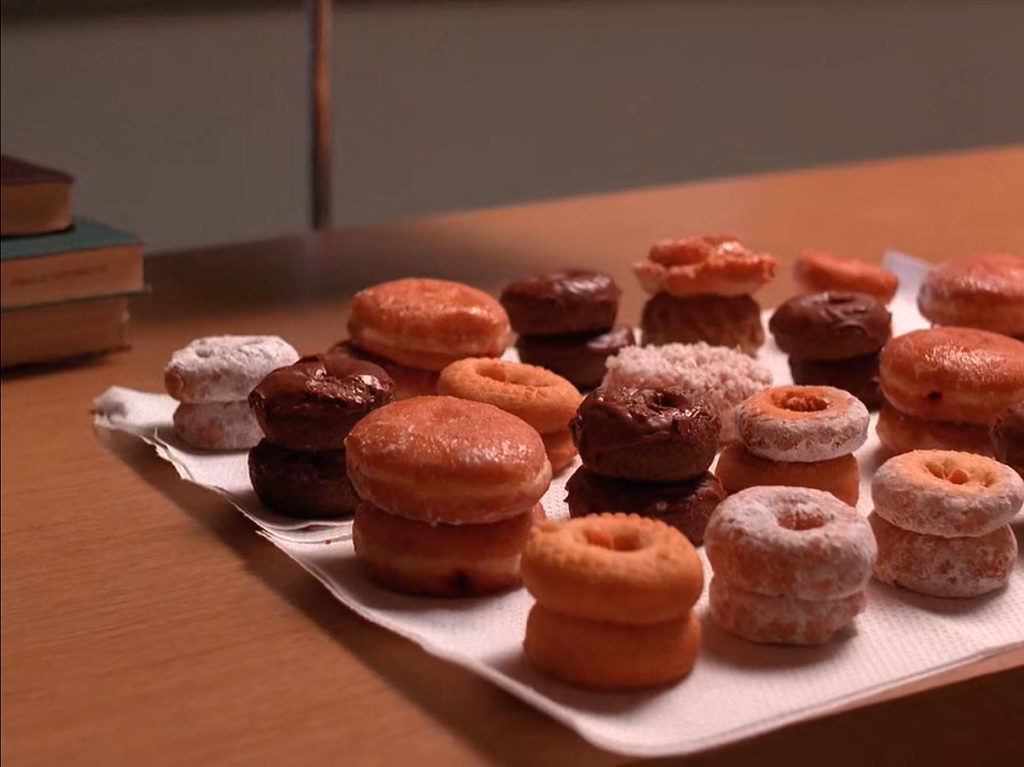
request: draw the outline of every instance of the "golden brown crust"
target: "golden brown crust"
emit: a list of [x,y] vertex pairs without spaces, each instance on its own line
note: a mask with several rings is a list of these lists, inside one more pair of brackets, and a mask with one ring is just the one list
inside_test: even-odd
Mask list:
[[807,292],[814,293],[828,291],[854,291],[868,294],[885,304],[889,304],[894,296],[899,284],[898,278],[892,273],[878,265],[850,258],[844,258],[824,251],[813,249],[804,249],[798,257],[794,265],[794,276],[798,284]]
[[554,474],[560,472],[571,464],[578,453],[570,431],[566,428],[555,432],[540,434]]
[[439,375],[438,371],[412,367],[373,354],[360,348],[350,340],[337,342],[328,353],[341,353],[376,364],[391,376],[395,386],[394,397],[396,401],[417,396],[436,395]]
[[876,432],[882,445],[887,451],[896,454],[925,449],[942,449],[966,452],[989,456],[993,455],[993,447],[987,427],[981,425],[955,423],[917,418],[900,412],[887,402],[880,409],[876,426]]
[[777,260],[770,254],[752,251],[731,235],[701,235],[679,239],[669,239],[658,241],[650,248],[648,260],[633,264],[633,271],[645,291],[652,294],[663,292],[676,296],[685,296],[697,294],[712,294],[727,296],[751,294],[773,278]]
[[720,455],[715,471],[729,495],[754,486],[787,486],[812,488],[826,491],[854,507],[858,501],[860,480],[858,463],[852,454],[825,461],[798,463],[769,461],[755,456],[739,443],[734,443],[725,447]]
[[918,297],[918,306],[922,315],[936,324],[978,328],[1013,336],[1024,336],[1024,258],[1007,254],[976,254],[940,265],[931,270],[921,286]]

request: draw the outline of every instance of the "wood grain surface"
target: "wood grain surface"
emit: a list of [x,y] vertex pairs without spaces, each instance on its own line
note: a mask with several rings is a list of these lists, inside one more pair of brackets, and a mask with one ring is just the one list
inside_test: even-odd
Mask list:
[[[350,614],[218,497],[182,481],[151,449],[128,437],[93,432],[88,415],[91,399],[113,384],[160,391],[163,365],[172,351],[199,335],[239,332],[279,333],[304,351],[322,350],[344,336],[346,302],[356,288],[409,274],[448,276],[496,291],[505,280],[542,268],[582,265],[609,270],[624,288],[622,319],[635,322],[643,299],[627,268],[658,237],[708,231],[733,232],[782,258],[781,277],[760,296],[768,304],[792,292],[788,265],[799,248],[813,245],[875,261],[887,246],[934,260],[987,248],[1024,253],[1024,146],[704,182],[472,212],[151,258],[146,263],[151,292],[135,303],[134,350],[83,364],[6,373],[2,380],[2,757],[9,765],[167,764],[619,764],[626,760],[592,748],[565,729],[485,682]],[[1024,653],[1017,652],[947,677],[942,687],[811,721],[687,760],[700,765],[766,763],[955,763],[1022,747],[1023,675],[1018,668],[950,684],[960,677],[1024,664]]]

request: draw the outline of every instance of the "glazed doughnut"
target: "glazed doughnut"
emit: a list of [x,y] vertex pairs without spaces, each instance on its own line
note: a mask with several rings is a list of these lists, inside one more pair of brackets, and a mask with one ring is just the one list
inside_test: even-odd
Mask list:
[[706,527],[712,512],[727,495],[715,474],[706,472],[682,483],[640,483],[602,477],[581,466],[566,481],[566,501],[572,518],[602,513],[623,512],[657,519],[679,530],[696,546],[703,543]]
[[991,436],[995,458],[1014,469],[1024,478],[1024,399],[1002,413],[992,427]]
[[384,586],[401,592],[439,596],[462,597],[491,593],[520,585],[519,565],[521,554],[533,524],[544,519],[544,509],[539,503],[531,511],[488,524],[432,525],[390,514],[366,502],[359,502],[352,529],[353,542],[358,562],[365,573]]
[[922,283],[917,301],[921,314],[935,324],[978,328],[1017,337],[1024,337],[1024,258],[1007,254],[976,254],[934,267]]
[[702,564],[692,544],[678,531],[659,521],[628,514],[602,514],[537,525],[531,533],[522,556],[522,583],[542,607],[563,615],[628,624],[653,624],[679,617],[689,611],[701,593],[703,582]]
[[778,462],[766,460],[753,454],[740,443],[733,443],[725,447],[720,454],[715,471],[727,493],[731,494],[759,486],[785,486],[817,489],[830,493],[841,501],[852,506],[858,502],[860,485],[859,468],[856,458],[850,454],[826,461],[808,462]]
[[248,407],[248,402],[243,401],[198,403],[180,402],[173,414],[173,424],[175,432],[182,441],[196,448],[215,450],[235,450],[248,449],[260,441],[262,434],[258,423]]
[[336,518],[349,515],[355,511],[358,499],[348,479],[345,464],[344,450],[298,451],[276,446],[264,439],[249,451],[248,466],[250,479],[257,496],[265,506],[287,516],[312,519]]
[[896,275],[880,266],[852,258],[843,258],[821,250],[804,249],[798,257],[794,266],[794,276],[798,284],[809,293],[838,290],[864,293],[872,296],[884,304],[891,303],[899,284]]
[[867,294],[850,292],[826,292],[795,296],[780,305],[769,320],[769,327],[780,349],[793,357],[817,360],[837,360],[868,355],[879,351],[891,337],[891,314],[882,303]]
[[678,297],[661,292],[654,295],[644,304],[641,323],[644,344],[661,345],[668,343],[690,343],[702,341],[712,345],[737,349],[751,356],[755,356],[765,339],[760,307],[750,295],[724,296],[706,294]]
[[415,368],[385,359],[361,349],[350,340],[345,340],[337,343],[329,349],[328,354],[346,354],[351,357],[371,362],[384,370],[394,382],[394,400],[407,399],[416,396],[429,396],[437,394],[438,371]]
[[889,522],[905,530],[928,535],[951,537],[984,535],[1012,520],[1024,503],[1024,481],[1009,467],[989,458],[973,454],[938,450],[920,450],[899,455],[886,461],[876,472],[872,481],[871,490],[876,513]]
[[460,283],[424,278],[406,278],[376,285],[358,292],[352,299],[348,324],[349,334],[357,346],[374,354],[411,367],[439,371],[455,360],[465,357],[499,356],[506,346],[510,331],[507,314],[496,299],[481,291]]
[[578,453],[568,427],[554,432],[540,434],[547,456],[554,474],[560,472],[572,463]]
[[175,399],[187,403],[244,401],[254,386],[265,376],[276,368],[293,363],[300,357],[294,348],[277,336],[251,336],[226,335],[197,338],[185,347],[174,352],[165,370],[164,381],[168,394]]
[[734,588],[720,577],[714,576],[709,584],[709,612],[717,624],[743,638],[753,642],[804,645],[824,644],[837,632],[849,624],[863,608],[866,602],[865,592],[860,590],[843,597],[820,600],[804,600],[786,596],[757,594]]
[[706,471],[714,459],[720,431],[720,419],[713,407],[676,386],[658,390],[601,386],[584,398],[569,426],[583,463],[590,471],[605,476],[642,481],[665,482],[683,481]]
[[582,619],[558,614],[535,603],[529,614],[524,642],[524,652],[529,662],[540,671],[568,684],[607,690],[633,689],[665,685],[676,681],[686,675],[695,664],[700,646],[701,630],[700,621],[692,611],[683,616],[659,623],[646,625],[632,625]]
[[577,387],[589,389],[599,385],[606,372],[606,360],[624,347],[635,345],[634,329],[624,326],[618,326],[597,335],[575,335],[519,336],[515,345],[522,362],[546,368],[565,378]]
[[803,462],[826,461],[855,452],[866,442],[870,417],[863,403],[845,391],[830,387],[808,386],[779,386],[759,392],[738,405],[734,412],[736,427],[740,440],[752,454],[770,461]]
[[1004,525],[980,537],[947,537],[924,535],[904,530],[886,521],[875,511],[868,518],[877,541],[878,555],[874,570],[875,579],[929,596],[956,598],[967,598],[977,596],[999,589],[1007,583],[1014,568],[1018,550],[1017,541],[1010,526]]
[[652,295],[661,292],[677,296],[700,294],[715,294],[725,296],[752,294],[773,278],[777,260],[770,254],[752,252],[736,238],[728,235],[704,235],[677,239],[667,239],[656,242],[649,251],[648,260],[634,263],[632,268],[643,289]]
[[550,483],[551,469],[540,435],[522,420],[491,405],[451,397],[437,396],[412,398],[376,409],[357,423],[345,440],[348,475],[360,498],[394,514],[429,523],[488,523],[523,513],[538,502]]
[[521,334],[551,335],[558,334],[593,333],[608,331],[614,324],[622,291],[608,274],[585,270],[568,270],[531,276],[508,284],[501,293],[500,302],[508,314],[512,329]]
[[989,426],[1004,410],[1024,398],[1024,343],[995,333],[967,328],[938,327],[911,332],[892,339],[882,351],[880,362],[880,384],[887,401],[903,413],[925,419]]
[[876,430],[880,443],[888,452],[896,454],[919,450],[940,449],[988,455],[994,454],[988,428],[980,425],[954,423],[917,418],[901,413],[888,403],[884,403],[879,411]]
[[805,600],[837,599],[860,592],[870,577],[876,549],[870,527],[854,508],[819,490],[793,487],[754,487],[731,496],[721,503],[713,514],[706,533],[705,550],[715,575],[737,589],[758,594],[789,596]]
[[868,355],[840,360],[805,360],[790,356],[787,360],[793,382],[800,385],[810,385],[831,386],[851,393],[872,410],[879,408],[883,402],[878,376],[880,354],[876,352]]
[[438,384],[438,394],[463,398],[493,405],[520,418],[542,434],[565,429],[583,398],[578,390],[564,378],[546,369],[526,364],[489,358],[465,358],[452,363],[441,372]]

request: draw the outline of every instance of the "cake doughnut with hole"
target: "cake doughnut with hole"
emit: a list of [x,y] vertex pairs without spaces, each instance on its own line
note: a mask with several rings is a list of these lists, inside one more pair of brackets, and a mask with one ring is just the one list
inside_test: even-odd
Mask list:
[[828,492],[845,503],[856,506],[860,490],[860,473],[856,458],[850,454],[826,461],[804,462],[783,462],[771,461],[756,456],[738,442],[727,445],[720,454],[715,470],[726,492],[732,494],[750,488],[762,486],[786,486],[810,488]]
[[884,304],[890,303],[898,289],[899,281],[895,274],[878,265],[852,258],[844,258],[822,250],[807,248],[800,253],[794,265],[794,276],[798,285],[808,292],[814,293],[824,291],[853,291],[868,294]]
[[295,349],[278,336],[256,335],[222,335],[195,339],[183,348],[175,351],[165,369],[164,378],[165,388],[171,397],[185,403],[230,402],[245,401],[254,386],[265,376],[276,368],[294,363],[300,357]]
[[180,439],[193,447],[212,450],[238,450],[250,448],[262,439],[262,432],[246,401],[179,403],[173,414],[173,424],[175,432]]

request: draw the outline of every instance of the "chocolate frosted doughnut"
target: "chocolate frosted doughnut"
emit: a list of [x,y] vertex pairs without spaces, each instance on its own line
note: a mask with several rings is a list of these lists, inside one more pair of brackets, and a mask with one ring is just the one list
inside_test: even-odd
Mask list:
[[347,434],[359,420],[372,410],[393,400],[395,384],[384,370],[371,363],[340,354],[304,356],[295,364],[275,370],[264,378],[249,395],[249,404],[268,439],[274,444],[296,450],[332,450],[342,448]]
[[328,354],[342,354],[372,363],[383,369],[392,379],[395,385],[394,400],[400,400],[418,396],[436,395],[439,372],[407,366],[373,354],[360,348],[351,339],[338,342],[328,350]]
[[508,314],[512,328],[518,333],[528,335],[547,335],[606,331],[614,325],[621,291],[609,275],[585,270],[569,270],[536,275],[508,284],[501,293],[500,302]]
[[515,344],[522,362],[543,367],[564,377],[579,388],[592,388],[598,386],[606,373],[606,359],[613,356],[621,349],[635,344],[633,328],[618,326],[597,335],[581,334],[542,335],[521,335]]
[[711,345],[738,349],[751,356],[755,355],[765,339],[759,304],[749,295],[725,296],[707,294],[679,297],[662,292],[655,295],[644,304],[642,316],[643,344],[648,345],[663,345],[669,343],[691,343],[703,341]]
[[715,455],[721,423],[714,408],[681,388],[647,389],[601,386],[585,397],[569,427],[585,467],[602,476],[656,482],[679,482],[707,471]]
[[727,495],[715,474],[706,472],[681,483],[641,483],[602,477],[580,466],[566,482],[566,500],[572,517],[577,517],[608,512],[625,512],[658,519],[682,532],[696,546],[703,542],[705,530],[712,512]]
[[347,476],[345,450],[305,451],[292,450],[274,445],[264,438],[249,453],[248,466],[253,489],[264,505],[282,514],[293,517],[315,519],[332,518],[353,514],[359,500]]
[[996,459],[1016,470],[1024,478],[1024,399],[1012,407],[1003,412],[996,420],[991,431],[992,442]]
[[818,360],[833,360],[866,355],[879,351],[891,337],[891,315],[882,303],[866,294],[849,292],[825,292],[794,297],[780,305],[769,321],[769,328],[781,350],[793,357]]
[[812,360],[790,357],[788,361],[792,378],[795,384],[831,386],[848,392],[856,397],[867,407],[873,410],[879,408],[883,401],[878,376],[880,351],[866,355],[837,360]]

